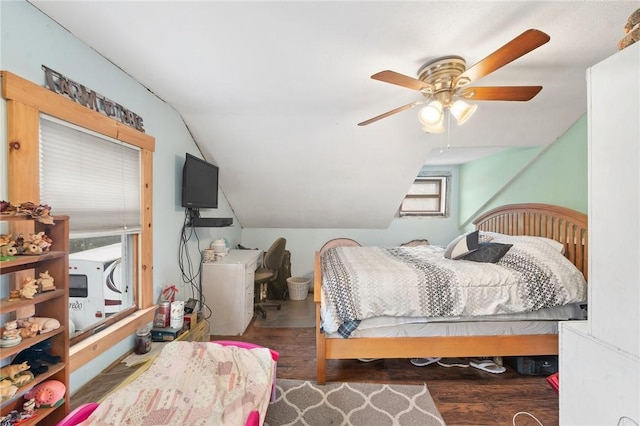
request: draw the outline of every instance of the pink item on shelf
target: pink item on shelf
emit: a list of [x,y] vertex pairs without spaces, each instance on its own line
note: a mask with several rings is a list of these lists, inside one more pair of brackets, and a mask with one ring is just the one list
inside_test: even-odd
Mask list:
[[63,403],[66,390],[66,386],[61,382],[57,380],[48,380],[39,384],[25,394],[25,399],[29,400],[30,399],[35,398],[35,404],[37,408],[44,407],[46,408],[51,407],[56,407]]

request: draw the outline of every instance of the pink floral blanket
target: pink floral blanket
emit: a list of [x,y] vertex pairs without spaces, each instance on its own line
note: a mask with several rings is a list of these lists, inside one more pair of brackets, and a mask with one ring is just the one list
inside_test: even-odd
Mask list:
[[257,410],[260,414],[260,425],[264,421],[271,394],[274,370],[274,362],[268,348],[245,349],[233,346],[224,346],[211,342],[169,342],[148,369],[131,383],[108,396],[82,425],[133,425],[137,426],[152,425],[244,425],[251,412]]

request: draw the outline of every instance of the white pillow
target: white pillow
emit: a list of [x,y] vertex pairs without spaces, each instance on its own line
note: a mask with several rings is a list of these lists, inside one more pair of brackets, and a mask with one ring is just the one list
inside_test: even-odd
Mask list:
[[480,242],[488,242],[496,240],[501,241],[500,237],[505,237],[508,242],[521,241],[525,242],[528,241],[540,241],[545,243],[551,246],[555,250],[564,255],[565,248],[564,244],[556,240],[550,238],[535,236],[512,236],[504,234],[496,233],[492,232],[482,231],[479,238]]
[[466,234],[461,235],[448,244],[445,251],[444,256],[446,258],[455,260],[461,258],[470,253],[478,249],[479,245],[478,246],[479,232],[477,231],[473,231]]

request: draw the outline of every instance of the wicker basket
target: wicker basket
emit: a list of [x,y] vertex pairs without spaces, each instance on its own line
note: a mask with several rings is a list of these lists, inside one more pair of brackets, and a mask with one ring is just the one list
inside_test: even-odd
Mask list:
[[305,300],[308,294],[310,279],[302,277],[291,277],[287,279],[287,284],[289,295],[290,300]]

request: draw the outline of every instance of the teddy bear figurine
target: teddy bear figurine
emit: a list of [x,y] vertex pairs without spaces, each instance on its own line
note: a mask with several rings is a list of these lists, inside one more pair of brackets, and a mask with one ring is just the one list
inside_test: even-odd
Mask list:
[[640,40],[640,9],[638,9],[630,15],[624,29],[626,35],[619,41],[618,46],[618,50],[621,50]]
[[37,280],[39,287],[40,292],[43,292],[55,290],[56,288],[54,284],[54,278],[50,276],[48,270],[39,274],[39,279]]
[[18,335],[19,337],[19,331],[17,325],[17,321],[15,320],[10,320],[12,321],[7,321],[4,325],[4,330],[2,333],[2,339],[15,339]]
[[38,292],[38,288],[37,281],[32,278],[26,277],[23,281],[20,291],[21,296],[27,299],[33,299],[34,295]]

